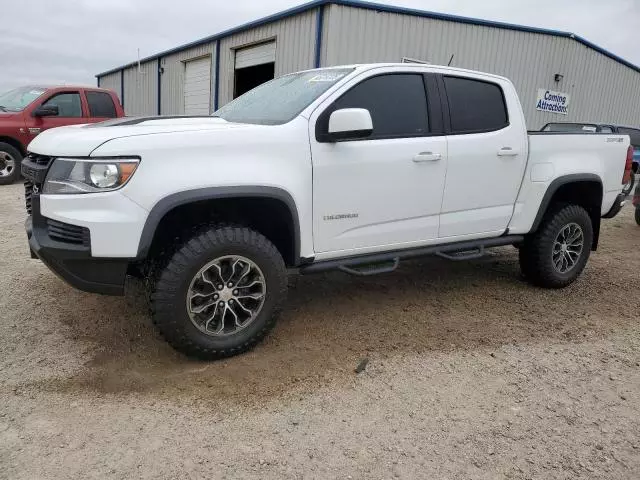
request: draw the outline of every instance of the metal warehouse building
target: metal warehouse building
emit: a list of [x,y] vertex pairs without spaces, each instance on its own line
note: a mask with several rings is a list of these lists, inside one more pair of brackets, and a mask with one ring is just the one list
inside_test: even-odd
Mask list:
[[113,89],[118,93],[128,115],[206,115],[253,87],[276,76],[304,69],[354,63],[393,62],[417,60],[494,73],[511,78],[520,96],[529,129],[536,129],[550,121],[583,121],[640,125],[640,68],[574,34],[349,0],[317,0],[300,6],[97,75],[99,86]]

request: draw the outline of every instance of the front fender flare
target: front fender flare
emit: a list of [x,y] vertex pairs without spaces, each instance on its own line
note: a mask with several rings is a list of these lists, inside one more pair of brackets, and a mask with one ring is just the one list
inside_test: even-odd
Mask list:
[[141,260],[147,258],[157,227],[164,216],[176,207],[187,204],[207,200],[231,198],[266,198],[275,199],[283,202],[289,210],[293,221],[294,247],[294,257],[298,262],[300,258],[300,228],[298,212],[294,199],[288,192],[280,188],[264,186],[227,186],[223,187],[213,187],[194,189],[176,193],[168,196],[159,201],[151,210],[144,225],[139,243],[136,259]]

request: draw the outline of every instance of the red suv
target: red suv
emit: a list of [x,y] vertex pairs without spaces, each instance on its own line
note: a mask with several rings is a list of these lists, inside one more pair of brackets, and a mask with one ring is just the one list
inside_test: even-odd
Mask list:
[[28,86],[15,89],[0,95],[0,185],[9,184],[20,176],[20,163],[26,153],[27,147],[31,140],[42,131],[51,128],[68,125],[99,122],[112,118],[124,116],[124,111],[115,93],[105,89],[69,86],[57,87]]

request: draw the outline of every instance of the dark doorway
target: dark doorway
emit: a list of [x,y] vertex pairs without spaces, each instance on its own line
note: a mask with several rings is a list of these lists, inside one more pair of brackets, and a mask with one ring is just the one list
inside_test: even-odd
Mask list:
[[275,63],[267,63],[265,64],[257,65],[235,70],[234,97],[235,98],[262,84],[274,78],[275,74]]

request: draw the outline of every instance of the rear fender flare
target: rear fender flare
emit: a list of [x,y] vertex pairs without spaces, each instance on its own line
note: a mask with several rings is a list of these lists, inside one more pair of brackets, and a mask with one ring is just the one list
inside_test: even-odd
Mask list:
[[556,192],[564,185],[583,181],[596,182],[602,187],[602,181],[598,175],[589,173],[582,173],[580,174],[571,174],[559,177],[552,181],[546,191],[543,197],[537,214],[531,228],[531,232],[536,231],[539,227],[545,214],[547,211]]

